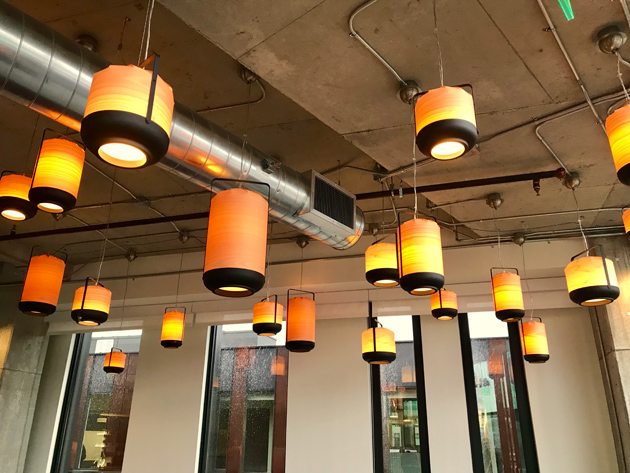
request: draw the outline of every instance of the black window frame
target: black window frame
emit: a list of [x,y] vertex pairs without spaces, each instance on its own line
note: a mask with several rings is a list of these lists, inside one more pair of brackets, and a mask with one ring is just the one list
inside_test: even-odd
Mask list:
[[[514,381],[516,400],[518,408],[517,412],[520,428],[520,433],[523,447],[522,452],[522,457],[527,473],[540,473],[537,451],[530,405],[521,340],[520,323],[512,322],[508,324],[508,341],[511,354],[510,358]],[[459,313],[457,318],[459,327],[465,393],[473,473],[485,473],[480,429],[472,350],[472,342],[470,334],[468,313]]]
[[[414,358],[416,381],[416,393],[418,416],[420,448],[420,464],[422,473],[431,473],[429,442],[424,363],[422,344],[421,317],[413,314],[412,318]],[[373,467],[374,473],[385,473],[385,468],[384,460],[382,402],[380,364],[370,364],[370,382],[372,413],[372,427]],[[370,319],[368,318],[367,323],[370,329]]]

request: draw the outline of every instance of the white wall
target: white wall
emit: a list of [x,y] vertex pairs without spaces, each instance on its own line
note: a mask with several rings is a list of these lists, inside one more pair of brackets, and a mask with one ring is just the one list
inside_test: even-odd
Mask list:
[[137,367],[123,467],[123,473],[153,472],[158,473],[195,473],[197,468],[197,453],[204,383],[204,372],[207,356],[208,327],[186,327],[183,347],[175,350],[164,349],[160,344],[160,329],[143,330]]
[[311,353],[291,354],[289,360],[286,473],[373,473],[370,386],[368,365],[361,357],[361,333],[366,327],[365,319],[318,320],[316,327],[316,347]]
[[583,308],[535,311],[535,315],[542,317],[546,327],[551,359],[545,364],[525,364],[533,420],[541,473],[569,472],[574,473],[617,473],[618,469],[605,394],[588,310]]
[[457,320],[440,321],[428,315],[421,317],[421,322],[427,405],[430,456],[432,471],[443,472],[472,473],[472,468],[468,427],[459,331]]

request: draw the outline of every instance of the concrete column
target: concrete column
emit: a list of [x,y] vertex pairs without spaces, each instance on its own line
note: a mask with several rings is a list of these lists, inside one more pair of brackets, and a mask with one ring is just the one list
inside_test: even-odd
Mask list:
[[33,415],[47,343],[47,323],[41,318],[27,316],[21,313],[17,308],[22,288],[8,287],[0,290],[0,364],[0,412],[2,416],[0,429],[0,473],[22,473]]
[[628,239],[623,237],[597,239],[594,242],[603,246],[606,256],[614,262],[620,290],[620,297],[611,304],[590,309],[590,313],[603,377],[617,455],[619,470],[625,472],[630,471],[630,245]]

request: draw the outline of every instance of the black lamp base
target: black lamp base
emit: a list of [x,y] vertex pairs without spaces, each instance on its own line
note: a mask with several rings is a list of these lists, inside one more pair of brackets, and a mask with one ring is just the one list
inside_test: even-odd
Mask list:
[[620,293],[618,286],[607,286],[603,285],[601,286],[592,286],[576,289],[569,293],[570,299],[575,303],[584,306],[597,306],[609,304],[618,298]]
[[[398,269],[386,268],[382,268],[380,269],[374,269],[366,272],[366,280],[371,284],[378,287],[394,287],[398,285],[399,276]],[[380,281],[389,281],[387,282],[378,282]]]
[[253,331],[257,334],[263,336],[269,336],[274,335],[280,332],[282,328],[282,324],[272,323],[254,323],[253,326]]
[[547,354],[528,354],[524,355],[525,362],[526,361],[530,363],[544,363],[549,360],[550,356]]
[[361,355],[365,361],[371,364],[388,364],[396,360],[396,352],[391,352],[373,351],[371,352],[365,352]]
[[435,293],[444,286],[444,277],[441,273],[427,272],[421,272],[417,273],[413,273],[400,277],[400,287],[412,295],[429,295]]
[[450,320],[454,318],[458,315],[458,310],[451,308],[438,308],[431,311],[432,315],[437,319],[442,320]]
[[[37,212],[37,206],[33,202],[15,197],[9,196],[0,196],[0,212],[3,212],[7,210],[13,210],[21,213],[25,216],[24,220],[29,219],[35,216]],[[18,220],[9,219],[9,220],[18,221]]]
[[[68,211],[75,207],[77,199],[71,194],[59,189],[48,187],[35,187],[30,189],[29,194],[29,200],[38,206],[43,211],[51,213],[58,213]],[[63,209],[58,212],[54,212],[38,205],[44,203],[48,203],[57,205]]]
[[[257,292],[264,286],[265,280],[265,276],[255,271],[241,268],[218,268],[204,272],[203,277],[204,285],[215,294],[226,297],[247,297]],[[241,288],[241,291],[229,291],[222,288]]]
[[495,314],[498,319],[504,322],[516,322],[523,318],[525,314],[525,310],[515,309],[509,309],[496,311],[495,310]]
[[50,315],[56,311],[56,306],[51,304],[35,301],[19,301],[18,307],[20,311],[27,315],[38,316],[46,316]]
[[291,352],[295,352],[299,353],[310,352],[315,346],[315,342],[309,341],[301,341],[297,340],[295,341],[287,341],[285,347]]
[[107,321],[109,315],[105,312],[95,310],[83,309],[77,309],[71,311],[71,317],[76,323],[80,325],[97,326]]
[[432,149],[437,145],[443,142],[448,141],[461,143],[466,148],[462,156],[475,146],[478,132],[475,126],[469,121],[460,119],[445,119],[429,124],[420,130],[416,137],[416,143],[419,149],[425,156],[435,158],[431,153]]

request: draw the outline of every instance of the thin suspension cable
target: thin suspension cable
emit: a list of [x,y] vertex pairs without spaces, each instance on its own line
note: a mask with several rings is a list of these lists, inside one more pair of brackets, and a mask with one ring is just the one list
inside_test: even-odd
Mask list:
[[122,330],[123,326],[126,307],[126,297],[128,289],[129,277],[130,261],[128,260],[126,271],[125,287],[123,295],[122,305],[122,309],[120,327]]
[[143,31],[143,33],[139,56],[138,60],[138,64],[141,64],[148,56],[149,46],[150,42],[151,32],[152,17],[155,4],[155,0],[149,0]]
[[441,47],[439,36],[437,16],[437,8],[436,6],[437,0],[433,0],[434,29],[435,36],[438,50],[438,65],[439,69],[440,81],[441,86],[444,86],[443,63]]
[[[577,219],[582,237],[585,245],[585,249],[588,250],[588,245],[587,238],[586,238],[581,219],[579,204],[575,193],[575,188],[572,189],[572,193],[576,206],[576,211]],[[587,255],[588,257],[588,252]]]
[[96,281],[97,284],[100,278],[102,266],[104,261],[105,255],[106,245],[108,240],[107,237],[110,224],[111,220],[111,215],[113,204],[113,193],[117,168],[116,168],[114,172],[110,189],[110,196],[108,216],[107,221],[107,225],[105,231],[103,235],[103,242],[101,250],[101,255]]
[[493,209],[494,218],[494,222],[495,228],[497,235],[498,248],[499,258],[501,268],[504,268],[501,249],[501,236],[499,231],[497,222],[496,217],[496,211],[497,210]]
[[300,283],[300,288],[302,291],[303,287],[303,279],[304,261],[304,249],[302,246],[301,251],[301,264]]
[[533,310],[534,303],[533,296],[532,296],[529,284],[529,282],[527,274],[526,262],[524,248],[525,248],[524,244],[522,245],[521,246],[522,260],[523,268],[523,274],[528,294],[528,295],[532,308],[530,312],[530,320],[534,320],[533,319],[534,308]]
[[[267,287],[267,299],[269,299],[270,295],[270,275],[269,271],[270,267],[270,255],[271,245],[268,241],[267,244],[267,253],[266,258],[267,256],[266,265],[266,274],[265,272]],[[269,239],[270,241],[273,234],[273,222],[271,222],[270,225]]]
[[176,299],[175,303],[176,307],[178,305],[181,277],[183,265],[183,260],[184,252],[182,251],[180,258],[180,265],[178,273],[178,277],[176,295]]
[[414,105],[412,108],[412,120],[414,137],[412,143],[413,165],[413,179],[414,201],[414,219],[418,218],[417,217],[418,208],[417,189],[417,172],[416,149],[415,121]]
[[28,162],[29,158],[33,145],[36,134],[39,121],[39,119],[41,116],[39,113],[36,118],[35,124],[32,135],[30,140],[25,159],[25,163],[28,167]]
[[617,74],[619,79],[625,96],[626,102],[630,102],[630,97],[624,83],[622,74],[621,69],[621,60],[622,60],[620,55],[617,50],[615,54],[617,58]]
[[123,51],[123,42],[127,24],[127,23],[132,20],[128,17],[125,17],[123,24],[121,33],[119,43],[117,47],[117,51],[113,62],[115,63],[119,55],[121,56],[123,64],[125,65],[127,64]]

